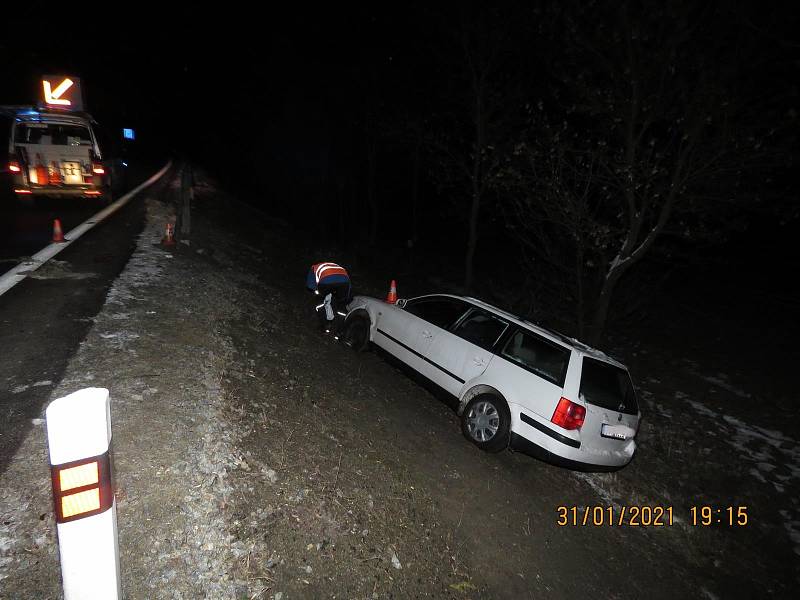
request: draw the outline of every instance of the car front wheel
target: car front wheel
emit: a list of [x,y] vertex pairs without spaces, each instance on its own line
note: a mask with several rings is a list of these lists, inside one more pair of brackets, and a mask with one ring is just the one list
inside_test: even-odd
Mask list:
[[490,394],[481,394],[469,401],[461,416],[462,431],[466,438],[483,450],[489,452],[498,452],[508,447],[510,431],[510,413],[505,401],[500,397]]
[[369,321],[367,317],[358,316],[354,316],[346,321],[342,338],[343,343],[356,352],[361,352],[367,349],[369,341]]

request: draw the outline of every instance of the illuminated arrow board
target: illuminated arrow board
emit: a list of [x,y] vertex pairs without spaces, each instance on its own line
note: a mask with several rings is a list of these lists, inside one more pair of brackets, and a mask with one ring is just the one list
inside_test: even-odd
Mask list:
[[77,111],[83,110],[83,102],[80,79],[76,77],[61,75],[43,75],[41,82],[42,96],[44,105],[50,108],[56,108],[64,110]]

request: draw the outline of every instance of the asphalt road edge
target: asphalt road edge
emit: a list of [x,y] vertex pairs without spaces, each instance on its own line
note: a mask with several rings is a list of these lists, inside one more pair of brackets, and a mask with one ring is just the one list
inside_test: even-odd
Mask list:
[[19,264],[0,276],[0,296],[1,296],[66,248],[88,231],[119,210],[140,192],[158,181],[172,166],[171,159],[164,167],[144,182],[67,233],[63,242],[53,242],[35,254],[28,260]]

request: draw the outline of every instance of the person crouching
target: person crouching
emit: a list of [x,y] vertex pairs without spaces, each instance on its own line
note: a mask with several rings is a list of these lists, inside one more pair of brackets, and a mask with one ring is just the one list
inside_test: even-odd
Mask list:
[[346,315],[346,307],[351,299],[351,284],[349,275],[345,268],[333,262],[323,262],[312,265],[307,275],[306,284],[307,288],[323,298],[323,302],[316,307],[322,330],[326,333],[331,333],[334,329],[334,324],[343,320]]

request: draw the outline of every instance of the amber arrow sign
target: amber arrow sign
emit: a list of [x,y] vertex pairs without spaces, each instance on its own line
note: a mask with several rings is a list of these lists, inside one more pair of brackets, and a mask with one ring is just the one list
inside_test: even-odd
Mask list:
[[73,110],[82,110],[82,102],[79,79],[65,76],[51,76],[47,75],[42,78],[42,85],[44,98],[44,102],[47,106]]

